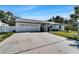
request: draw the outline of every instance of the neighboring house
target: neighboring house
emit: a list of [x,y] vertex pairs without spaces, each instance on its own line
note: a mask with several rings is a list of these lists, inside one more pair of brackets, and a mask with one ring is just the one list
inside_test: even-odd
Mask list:
[[0,28],[0,32],[10,32],[14,31],[19,32],[38,32],[42,31],[55,30],[64,30],[64,24],[52,22],[42,21],[29,19],[25,19],[19,18],[20,19],[16,19],[16,25],[14,26],[10,26],[0,21],[0,25],[1,23]]
[[11,31],[15,30],[15,26],[9,26],[8,24],[4,23],[1,21],[0,22],[0,32],[13,32]]
[[0,26],[10,26],[8,24],[4,23],[1,21],[0,22]]
[[0,22],[0,32],[9,32],[9,29],[8,31],[9,28],[8,27],[10,26],[8,24],[4,23],[1,21]]

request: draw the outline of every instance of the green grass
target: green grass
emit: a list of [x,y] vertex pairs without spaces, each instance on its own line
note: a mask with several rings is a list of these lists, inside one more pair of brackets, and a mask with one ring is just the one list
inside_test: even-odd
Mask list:
[[1,42],[13,34],[13,32],[8,32],[10,33],[0,33],[0,42]]
[[49,32],[56,35],[57,35],[68,38],[76,40],[79,40],[79,36],[77,34],[79,33],[75,31],[65,32],[57,31],[59,32]]

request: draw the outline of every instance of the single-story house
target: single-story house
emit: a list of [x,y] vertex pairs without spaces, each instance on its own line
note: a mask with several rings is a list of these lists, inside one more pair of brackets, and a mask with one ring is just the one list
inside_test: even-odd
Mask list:
[[64,30],[64,24],[52,22],[42,21],[37,20],[25,19],[16,19],[16,32],[26,32],[31,31],[29,32],[36,31],[42,31],[55,30]]
[[0,27],[0,33],[2,31],[2,32],[7,32],[5,31],[9,32],[15,31],[18,32],[38,32],[43,31],[56,30],[64,30],[64,24],[52,22],[44,21],[36,20],[28,19],[18,18],[20,19],[16,19],[15,23],[16,21],[16,25],[14,26],[10,26],[6,24],[4,24],[8,26],[4,26],[3,25],[4,31],[1,30],[3,30],[2,28],[2,24],[4,23],[0,22],[1,26]]

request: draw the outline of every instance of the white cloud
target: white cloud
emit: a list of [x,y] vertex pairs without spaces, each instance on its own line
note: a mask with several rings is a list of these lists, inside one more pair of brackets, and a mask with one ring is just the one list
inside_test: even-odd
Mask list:
[[34,5],[29,5],[25,6],[24,4],[24,6],[16,8],[12,8],[14,9],[12,11],[16,13],[19,12],[19,13],[22,12],[26,12],[34,9],[40,6]]
[[26,11],[34,9],[38,7],[37,5],[35,6],[36,5],[32,6],[27,6],[26,9],[25,7],[23,11]]

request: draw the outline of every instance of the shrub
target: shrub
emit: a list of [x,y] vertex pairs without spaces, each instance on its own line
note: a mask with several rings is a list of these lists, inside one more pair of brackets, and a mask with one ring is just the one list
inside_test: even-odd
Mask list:
[[74,28],[70,25],[66,24],[64,28],[68,33],[70,29],[71,30]]

